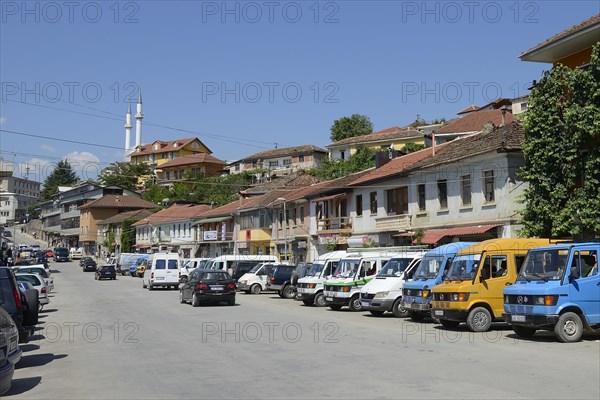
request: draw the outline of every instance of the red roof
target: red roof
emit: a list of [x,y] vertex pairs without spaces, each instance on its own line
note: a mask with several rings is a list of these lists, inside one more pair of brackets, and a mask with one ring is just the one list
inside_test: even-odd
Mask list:
[[328,147],[351,144],[363,143],[386,140],[403,139],[417,137],[422,137],[422,133],[411,126],[403,127],[394,126],[389,128],[366,135],[362,135],[348,138],[335,142],[325,147]]
[[475,111],[476,111],[480,108],[479,107],[474,105],[471,105],[466,108],[462,110],[457,113],[458,115],[465,114]]
[[164,163],[159,166],[160,169],[162,169],[180,166],[186,165],[203,164],[212,164],[225,165],[225,162],[207,153],[198,153],[191,155],[177,157]]
[[[498,109],[493,110],[473,112],[466,115],[464,117],[455,119],[442,127],[434,131],[435,134],[464,133],[473,133],[482,131],[483,127],[486,123],[492,123],[497,127],[502,125],[502,110]],[[505,112],[505,126],[515,120],[514,116],[509,112]]]
[[147,224],[186,220],[191,218],[198,217],[211,210],[211,206],[207,205],[175,204],[170,207],[155,213],[146,218],[137,222],[132,226],[142,226]]
[[[172,151],[176,151],[186,146],[196,140],[201,144],[207,149],[209,153],[213,153],[197,138],[185,138],[183,139],[178,139],[171,141],[166,141],[156,140],[155,142],[148,144],[143,144],[137,147],[134,151],[129,154],[130,158],[132,156],[147,155],[152,154],[163,153]],[[158,143],[160,148],[158,150],[154,150],[154,145]]]
[[425,231],[423,238],[421,239],[421,243],[426,244],[436,244],[443,238],[447,236],[464,236],[481,234],[485,233],[490,230],[501,225],[495,224],[497,225],[485,225],[471,226],[459,227],[444,229],[433,229]]
[[158,207],[155,204],[135,196],[117,195],[104,195],[103,197],[89,202],[80,207],[82,209],[93,208],[97,208],[140,209],[152,209]]

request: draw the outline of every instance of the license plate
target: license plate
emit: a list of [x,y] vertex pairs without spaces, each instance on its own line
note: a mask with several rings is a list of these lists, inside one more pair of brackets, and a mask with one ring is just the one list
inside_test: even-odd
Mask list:
[[370,305],[370,303],[366,302],[361,302],[361,306],[364,307],[369,307]]
[[157,277],[156,280],[164,280],[164,277]]
[[444,311],[442,310],[434,310],[434,315],[442,316],[444,315]]
[[326,297],[326,301],[328,301],[332,302],[333,300],[333,298],[331,297]]
[[211,284],[210,289],[217,291],[221,291],[224,290],[224,286],[218,285],[212,285]]
[[511,315],[511,321],[520,322],[524,322],[526,321],[526,317],[523,315]]

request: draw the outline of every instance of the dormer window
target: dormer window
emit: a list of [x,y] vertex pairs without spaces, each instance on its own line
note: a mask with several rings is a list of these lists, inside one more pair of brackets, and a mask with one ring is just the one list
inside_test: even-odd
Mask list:
[[158,143],[154,145],[154,150],[159,150],[160,146]]
[[177,148],[178,146],[178,142],[174,142],[173,145],[174,148]]

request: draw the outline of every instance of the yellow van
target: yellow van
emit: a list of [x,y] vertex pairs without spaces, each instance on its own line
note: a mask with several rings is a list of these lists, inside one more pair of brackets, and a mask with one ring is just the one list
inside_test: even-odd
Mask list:
[[432,290],[433,297],[431,314],[434,320],[438,320],[445,328],[456,328],[461,322],[465,322],[471,331],[480,332],[487,331],[495,320],[502,321],[503,305],[503,289],[507,286],[514,284],[521,266],[529,249],[547,245],[551,243],[550,239],[493,239],[478,243],[463,249],[457,253],[445,276],[442,284],[435,286]]

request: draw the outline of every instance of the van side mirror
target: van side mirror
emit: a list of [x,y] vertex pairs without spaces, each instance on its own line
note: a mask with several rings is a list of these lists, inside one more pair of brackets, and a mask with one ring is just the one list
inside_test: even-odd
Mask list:
[[485,280],[489,279],[489,269],[485,268],[483,268],[479,277],[479,281],[482,282]]
[[188,282],[188,278],[184,276],[180,278],[180,283],[186,283]]
[[570,281],[581,278],[580,277],[580,275],[578,266],[573,266],[570,268],[570,272],[569,279]]

